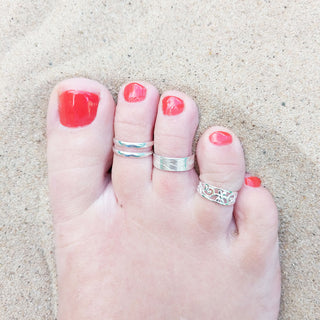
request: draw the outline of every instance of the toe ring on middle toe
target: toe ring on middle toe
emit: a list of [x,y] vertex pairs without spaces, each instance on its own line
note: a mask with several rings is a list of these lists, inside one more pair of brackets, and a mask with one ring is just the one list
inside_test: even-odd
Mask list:
[[216,187],[202,181],[200,181],[197,189],[198,193],[204,198],[208,200],[225,206],[232,205],[235,203],[238,193],[238,192],[229,191],[221,188]]
[[167,157],[158,155],[154,153],[153,156],[153,163],[154,167],[160,170],[165,171],[170,171],[179,172],[188,171],[194,168],[194,155],[188,156],[190,157],[177,158]]

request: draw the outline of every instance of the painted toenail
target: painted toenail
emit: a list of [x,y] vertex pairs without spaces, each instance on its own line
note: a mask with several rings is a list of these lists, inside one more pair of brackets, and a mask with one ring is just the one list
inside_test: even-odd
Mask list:
[[217,132],[213,132],[209,137],[210,142],[214,144],[215,145],[227,145],[232,143],[232,137],[229,133],[221,131],[215,131]]
[[173,96],[166,96],[162,101],[162,108],[164,115],[177,115],[184,111],[184,104],[183,100],[177,97]]
[[245,179],[245,183],[247,186],[254,187],[256,188],[261,186],[261,181],[258,177],[250,176],[251,177],[246,177]]
[[69,127],[75,127],[84,126],[89,124],[95,119],[99,102],[99,96],[94,93],[83,91],[69,90],[62,93],[59,97],[59,111],[60,121],[62,125]]
[[146,96],[146,93],[147,91],[145,87],[137,83],[131,83],[127,85],[124,90],[124,97],[127,102],[139,102],[144,100]]

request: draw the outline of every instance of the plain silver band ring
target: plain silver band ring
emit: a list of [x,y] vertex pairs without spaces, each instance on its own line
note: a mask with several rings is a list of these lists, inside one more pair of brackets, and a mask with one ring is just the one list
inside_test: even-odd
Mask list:
[[204,182],[200,181],[197,189],[198,193],[204,198],[208,200],[225,206],[232,205],[235,203],[237,196],[238,192],[236,192],[230,191],[213,186]]
[[114,138],[113,141],[115,146],[130,148],[136,148],[138,149],[151,147],[155,144],[154,143],[153,141],[147,142],[129,142],[118,140]]
[[149,156],[152,155],[153,152],[152,151],[148,152],[131,152],[119,150],[115,148],[113,148],[113,152],[118,155],[123,157],[132,158],[144,158]]
[[194,155],[192,155],[188,157],[180,158],[176,158],[166,157],[155,154],[153,154],[153,163],[154,167],[160,170],[167,171],[180,172],[187,171],[191,170],[194,166]]

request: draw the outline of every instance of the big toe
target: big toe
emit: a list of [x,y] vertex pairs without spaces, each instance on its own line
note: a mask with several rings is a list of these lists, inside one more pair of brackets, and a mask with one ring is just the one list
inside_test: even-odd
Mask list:
[[51,95],[48,108],[47,127],[48,144],[47,151],[50,199],[53,209],[55,222],[65,221],[84,211],[103,193],[109,180],[106,173],[110,168],[112,161],[112,150],[114,103],[112,96],[104,86],[95,81],[80,78],[65,80],[56,85]]

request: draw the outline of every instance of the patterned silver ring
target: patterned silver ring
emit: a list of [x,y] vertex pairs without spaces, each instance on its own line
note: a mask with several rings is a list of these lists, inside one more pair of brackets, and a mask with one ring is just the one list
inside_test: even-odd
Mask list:
[[147,142],[127,142],[115,139],[113,139],[114,145],[119,147],[134,148],[140,149],[145,148],[152,147],[154,143],[153,141]]
[[222,189],[211,185],[201,181],[200,180],[197,190],[200,195],[210,201],[218,203],[218,204],[226,206],[234,204],[236,200],[238,192],[235,192]]
[[150,156],[153,152],[152,151],[148,152],[130,152],[119,150],[115,148],[113,148],[113,152],[118,155],[123,157],[134,158],[142,158]]
[[194,166],[194,155],[192,155],[188,157],[180,158],[176,158],[166,157],[155,154],[153,154],[153,163],[154,167],[160,170],[167,171],[182,172],[191,170]]

